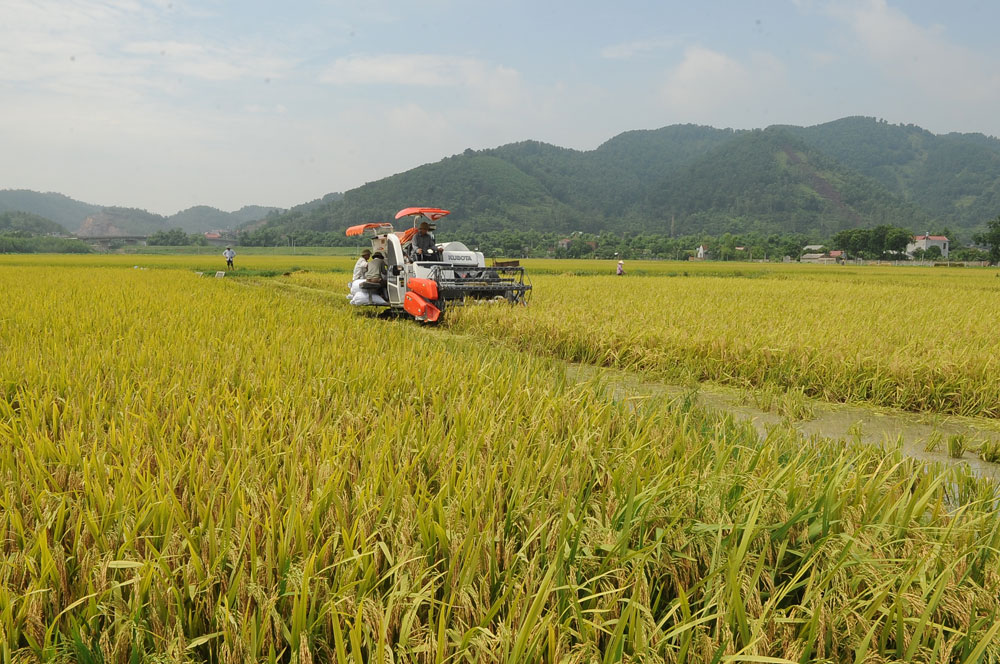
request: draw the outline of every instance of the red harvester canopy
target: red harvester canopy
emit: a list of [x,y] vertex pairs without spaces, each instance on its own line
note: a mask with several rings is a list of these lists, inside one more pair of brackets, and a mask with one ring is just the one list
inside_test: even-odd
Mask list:
[[369,224],[364,224],[352,226],[346,229],[345,236],[352,236],[361,235],[366,229],[371,228],[379,227],[384,225],[384,223],[367,223]]
[[435,221],[451,213],[450,211],[437,208],[419,207],[412,207],[401,210],[395,215],[395,219],[400,219],[401,217],[414,215],[423,216],[431,221]]

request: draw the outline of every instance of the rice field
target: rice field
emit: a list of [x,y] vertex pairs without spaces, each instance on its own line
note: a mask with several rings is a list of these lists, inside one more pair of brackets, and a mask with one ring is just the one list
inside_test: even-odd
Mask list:
[[605,265],[604,275],[593,275],[594,268],[566,266],[560,275],[555,261],[541,263],[533,276],[533,307],[510,314],[486,308],[467,309],[451,321],[455,331],[485,336],[566,360],[639,371],[676,382],[705,381],[751,389],[799,390],[810,397],[836,402],[859,402],[911,411],[1000,418],[1000,336],[996,335],[995,318],[1000,309],[1000,280],[996,269],[808,266],[793,265],[639,264],[628,277],[611,277],[613,265]]
[[[1000,519],[997,486],[961,470],[922,465],[894,449],[802,438],[791,427],[775,426],[763,439],[752,426],[700,411],[683,399],[621,402],[598,381],[568,383],[562,358],[670,375],[687,347],[682,373],[712,379],[780,384],[778,366],[818,381],[819,368],[877,355],[889,330],[913,350],[912,336],[950,340],[945,354],[909,364],[899,354],[892,379],[920,385],[924,371],[953,371],[955,390],[973,396],[991,382],[973,383],[965,355],[988,360],[987,318],[957,309],[950,329],[929,316],[882,323],[885,307],[900,317],[923,289],[936,288],[986,308],[994,296],[985,272],[962,286],[934,272],[844,275],[812,270],[673,276],[665,263],[632,280],[571,274],[575,264],[538,265],[531,308],[468,308],[439,329],[376,319],[350,309],[342,293],[351,258],[261,256],[246,260],[247,279],[199,277],[207,257],[0,257],[0,660],[16,662],[726,662],[875,661],[976,662],[1000,659]],[[817,325],[833,292],[848,292],[857,321]],[[730,315],[694,304],[711,296],[732,303]],[[831,368],[826,376],[836,387],[854,384]]]

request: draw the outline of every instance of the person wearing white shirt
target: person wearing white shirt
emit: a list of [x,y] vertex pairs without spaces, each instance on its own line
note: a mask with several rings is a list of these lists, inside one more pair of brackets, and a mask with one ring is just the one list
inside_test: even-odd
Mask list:
[[350,294],[346,297],[350,300],[360,289],[365,280],[368,267],[368,262],[372,252],[368,249],[361,251],[361,256],[355,264],[352,277],[350,284]]
[[354,267],[352,281],[355,281],[359,279],[364,279],[367,271],[367,266],[372,252],[368,249],[366,249],[361,252],[361,256],[356,263]]
[[236,254],[234,250],[227,246],[223,254],[223,255],[227,262],[227,267],[232,268],[234,267],[233,260]]

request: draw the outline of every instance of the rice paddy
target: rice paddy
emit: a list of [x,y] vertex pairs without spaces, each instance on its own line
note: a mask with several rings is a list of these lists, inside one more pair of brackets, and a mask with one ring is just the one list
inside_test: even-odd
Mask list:
[[[453,323],[454,329],[528,347],[537,352],[577,362],[639,371],[677,382],[704,381],[754,389],[798,390],[809,397],[838,402],[861,402],[911,411],[1000,418],[1000,338],[995,333],[993,320],[1000,309],[1000,281],[995,270],[931,268],[845,268],[837,266],[736,266],[664,264],[647,267],[645,277],[629,277],[534,274],[536,306],[510,314],[483,308],[465,310]],[[673,272],[663,275],[656,273],[671,267]]]
[[[796,269],[648,264],[626,279],[572,273],[593,263],[538,263],[530,308],[468,307],[437,329],[361,316],[342,297],[350,258],[247,256],[244,279],[199,277],[220,262],[204,256],[42,257],[0,257],[0,660],[22,662],[612,662],[995,661],[1000,655],[1000,518],[996,485],[959,468],[928,465],[904,456],[898,448],[804,438],[791,426],[775,425],[762,437],[752,425],[700,410],[684,398],[617,399],[599,381],[568,382],[563,359],[770,390],[786,387],[833,401],[860,401],[929,412],[996,416],[995,350],[988,329],[997,289],[992,272]],[[928,308],[948,295],[945,317]]]

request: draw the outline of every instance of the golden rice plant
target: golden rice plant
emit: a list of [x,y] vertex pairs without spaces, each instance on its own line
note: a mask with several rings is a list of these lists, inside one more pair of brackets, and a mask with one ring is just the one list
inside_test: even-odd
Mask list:
[[[698,411],[689,400],[648,399],[637,405],[610,398],[600,379],[572,383],[560,363],[498,345],[492,333],[465,334],[358,316],[335,291],[306,276],[240,280],[198,278],[192,270],[36,265],[0,266],[5,308],[0,316],[0,657],[1,661],[125,662],[764,661],[984,661],[1000,657],[1000,525],[996,486],[963,470],[927,466],[879,447],[805,440],[789,427],[776,427],[763,439],[751,425]],[[518,312],[509,333],[529,330]],[[624,365],[636,357],[613,346]]]
[[959,276],[926,268],[859,268],[788,266],[763,266],[741,273],[710,266],[684,276],[661,272],[675,263],[652,264],[647,276],[634,276],[645,264],[626,277],[548,275],[543,262],[541,274],[534,274],[533,307],[512,311],[472,306],[449,318],[454,331],[490,337],[514,347],[571,361],[638,371],[679,383],[694,379],[754,389],[793,390],[811,398],[845,402],[863,402],[915,411],[1000,418],[1000,341],[994,332],[993,313],[1000,305],[1000,287],[991,271],[966,270]]

